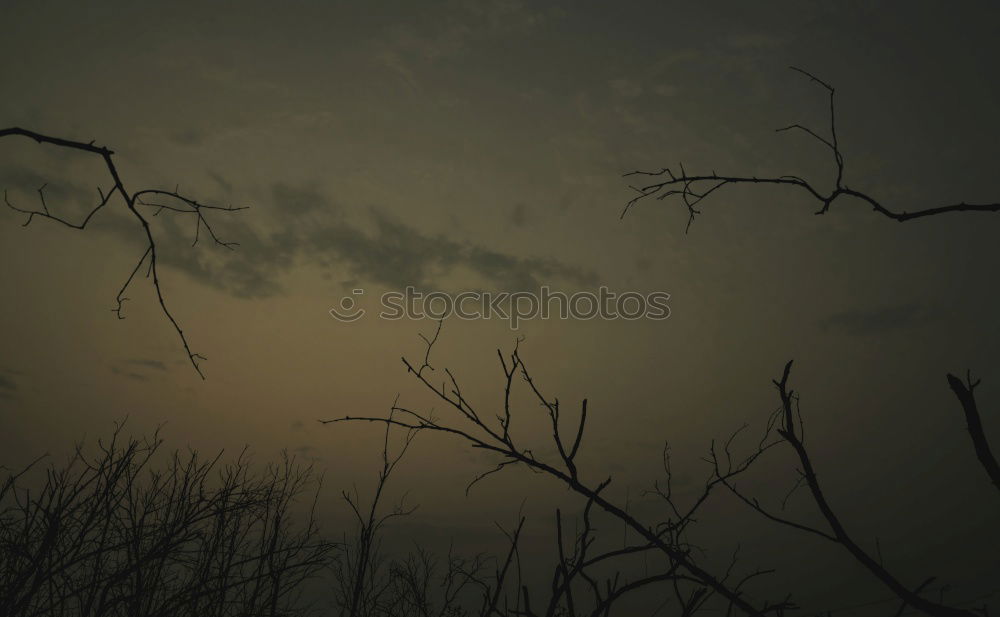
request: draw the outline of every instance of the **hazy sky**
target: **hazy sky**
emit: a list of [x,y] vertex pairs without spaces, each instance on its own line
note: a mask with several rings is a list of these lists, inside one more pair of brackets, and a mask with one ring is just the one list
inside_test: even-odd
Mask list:
[[[316,459],[334,488],[372,475],[380,443],[375,427],[317,425],[317,418],[385,413],[395,396],[415,407],[434,405],[406,375],[399,356],[418,357],[430,321],[334,320],[326,312],[355,287],[367,290],[363,302],[410,284],[428,290],[597,289],[669,292],[671,315],[666,321],[530,321],[513,333],[503,321],[446,321],[435,355],[485,408],[499,404],[503,381],[495,351],[524,335],[520,350],[547,391],[568,402],[590,397],[591,423],[584,464],[594,478],[614,473],[618,498],[637,494],[654,476],[663,439],[669,439],[692,487],[706,471],[698,458],[710,440],[749,422],[758,427],[778,402],[770,382],[790,357],[821,476],[861,538],[881,537],[883,551],[917,580],[935,574],[951,582],[956,600],[980,593],[1000,568],[998,533],[971,540],[998,518],[1000,507],[975,459],[944,374],[971,369],[985,379],[978,398],[1000,444],[997,215],[948,216],[897,224],[845,199],[823,217],[799,194],[755,188],[720,191],[685,235],[686,212],[675,202],[648,202],[618,220],[629,191],[622,172],[684,163],[687,170],[805,176],[824,186],[833,179],[826,153],[803,136],[772,131],[795,121],[825,129],[826,94],[786,67],[803,66],[837,87],[840,141],[847,160],[847,183],[901,210],[999,198],[996,3],[744,2],[441,2],[39,3],[7,0],[0,9],[0,123],[109,146],[129,188],[174,188],[208,202],[252,206],[248,210],[211,219],[219,236],[242,244],[233,254],[203,242],[191,249],[191,221],[160,215],[153,226],[163,250],[163,290],[196,351],[207,356],[205,382],[194,372],[144,280],[131,288],[123,322],[108,310],[143,249],[140,231],[115,203],[82,233],[0,210],[2,463],[14,465],[42,452],[62,453],[76,439],[104,434],[124,415],[137,432],[164,423],[169,444],[213,448],[250,444],[263,459],[285,448]],[[489,463],[444,440],[422,436],[399,482],[423,508],[400,527],[474,540],[515,516],[523,494],[543,514],[554,497],[542,480],[515,471],[464,496],[462,486]],[[80,213],[108,181],[97,161],[7,137],[0,141],[0,183],[21,206],[32,206],[43,182],[50,207]],[[849,561],[815,561],[828,592],[857,574]],[[794,474],[784,461],[763,481],[787,486]],[[754,524],[751,514],[732,507],[732,532]],[[858,601],[880,599],[885,591],[858,587]],[[819,578],[800,566],[790,577]]]

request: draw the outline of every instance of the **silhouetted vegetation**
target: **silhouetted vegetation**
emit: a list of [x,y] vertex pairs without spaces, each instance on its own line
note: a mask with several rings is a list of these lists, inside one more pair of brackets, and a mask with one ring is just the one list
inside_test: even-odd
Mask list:
[[821,206],[814,214],[826,214],[834,202],[842,197],[853,198],[870,207],[878,214],[898,222],[904,222],[941,214],[965,212],[1000,212],[1000,203],[973,203],[959,202],[907,211],[891,209],[867,193],[850,188],[845,182],[845,159],[838,140],[834,87],[806,71],[795,67],[789,67],[825,89],[829,98],[828,135],[798,123],[778,128],[777,132],[794,131],[801,132],[818,142],[829,151],[833,165],[833,187],[826,191],[817,183],[793,174],[763,177],[735,174],[720,174],[715,171],[697,174],[688,173],[681,163],[674,169],[666,167],[656,171],[631,171],[624,176],[667,178],[643,185],[630,187],[638,194],[626,203],[621,214],[622,218],[637,204],[650,198],[661,201],[676,196],[686,208],[688,215],[687,229],[700,213],[701,202],[719,190],[731,185],[773,185],[797,188],[806,193],[810,201],[818,202]]
[[[683,498],[675,491],[669,446],[663,448],[661,478],[649,490],[662,507],[649,519],[609,495],[612,478],[605,471],[581,468],[578,457],[587,440],[588,400],[568,408],[535,382],[516,344],[509,354],[498,351],[504,398],[490,408],[467,398],[450,369],[436,370],[430,361],[441,323],[419,362],[402,359],[407,371],[447,413],[439,414],[395,402],[387,416],[343,416],[324,423],[375,422],[385,426],[381,464],[371,498],[366,503],[358,489],[341,493],[353,516],[353,527],[335,544],[321,538],[314,511],[294,512],[293,505],[314,485],[312,470],[287,459],[256,474],[244,455],[229,463],[175,451],[162,465],[154,462],[162,441],[124,439],[120,429],[91,455],[81,445],[64,465],[49,466],[35,489],[27,477],[36,467],[9,476],[0,489],[0,615],[290,615],[303,613],[302,583],[315,576],[329,577],[328,603],[344,617],[506,617],[605,616],[621,613],[628,600],[645,593],[681,617],[709,609],[755,616],[783,616],[798,608],[793,589],[770,598],[759,585],[764,577],[780,580],[781,571],[745,567],[736,552],[723,566],[699,553],[699,514],[720,494],[737,498],[754,515],[844,553],[898,601],[897,615],[910,608],[935,617],[988,616],[987,607],[962,606],[931,594],[948,572],[909,581],[882,562],[879,546],[869,547],[852,533],[827,495],[805,438],[799,393],[791,387],[791,360],[774,381],[777,405],[750,446],[740,446],[743,428],[707,448],[708,476],[693,494]],[[554,511],[552,544],[557,558],[549,567],[549,584],[540,589],[528,582],[520,554],[524,516],[510,528],[500,527],[508,542],[507,552],[496,556],[437,556],[421,547],[405,555],[388,555],[381,543],[386,523],[414,511],[402,502],[386,506],[386,487],[417,434],[438,433],[496,457],[496,466],[471,477],[470,486],[510,467],[528,468],[576,495],[580,509],[571,517]],[[836,132],[834,87],[801,70],[829,94],[829,135],[797,123],[777,130],[803,132],[831,152],[835,178],[829,191],[793,174],[762,178],[736,174],[690,174],[683,168],[631,174],[660,178],[638,190],[626,211],[645,199],[679,198],[687,210],[689,227],[705,199],[728,184],[786,185],[804,191],[824,215],[842,196],[859,200],[881,215],[900,222],[958,212],[998,212],[1000,203],[956,203],[906,211],[892,209],[844,182],[845,163]],[[199,362],[164,303],[156,273],[156,244],[140,207],[194,214],[197,234],[203,228],[221,245],[203,214],[207,207],[174,191],[126,191],[106,148],[9,128],[1,133],[102,156],[114,183],[80,224],[51,215],[40,188],[41,209],[12,208],[27,215],[26,225],[37,215],[81,230],[116,192],[144,228],[148,247],[117,297],[119,316],[126,289],[145,263],[163,310],[175,328],[195,369]],[[802,521],[745,490],[737,481],[780,448],[793,455],[797,478],[789,493],[805,492],[820,522]],[[992,453],[974,393],[979,381],[945,376],[964,414],[976,458],[996,488],[1000,489],[1000,468]],[[539,412],[547,424],[551,455],[528,446],[517,421]],[[608,539],[598,516],[630,531],[632,543]],[[533,402],[530,409],[518,409],[511,394],[521,386]],[[403,431],[403,445],[391,452],[391,432]]]
[[[584,399],[566,431],[566,416],[558,398],[547,397],[532,377],[516,346],[508,356],[499,352],[505,394],[495,418],[476,410],[480,406],[465,398],[453,373],[445,368],[441,386],[429,359],[437,335],[427,341],[427,352],[419,365],[403,358],[407,371],[452,412],[452,421],[395,403],[387,417],[340,417],[325,422],[378,422],[405,431],[407,445],[419,431],[439,433],[464,441],[469,447],[496,455],[500,460],[496,467],[473,478],[472,484],[508,467],[523,466],[576,493],[582,499],[582,529],[567,538],[561,511],[555,513],[555,540],[559,558],[552,568],[551,586],[540,593],[520,584],[512,584],[508,575],[512,567],[519,582],[521,563],[516,559],[520,526],[509,536],[511,548],[503,566],[489,582],[479,577],[480,572],[462,573],[484,591],[481,598],[467,614],[512,616],[605,615],[626,596],[653,588],[659,597],[671,600],[676,611],[685,617],[707,607],[752,615],[784,615],[797,607],[791,592],[770,601],[754,592],[753,583],[762,576],[779,574],[772,570],[741,570],[737,552],[725,568],[714,570],[699,559],[696,523],[700,512],[714,495],[722,491],[734,495],[751,510],[778,525],[822,539],[843,550],[898,598],[901,613],[907,606],[937,617],[988,615],[987,609],[965,608],[934,601],[925,593],[938,578],[931,576],[911,586],[892,573],[877,555],[862,547],[851,534],[824,493],[804,439],[798,393],[788,385],[792,362],[786,364],[780,378],[773,381],[781,404],[767,419],[762,437],[748,453],[739,456],[734,447],[742,428],[721,443],[711,443],[706,458],[711,472],[695,497],[682,501],[675,495],[668,446],[664,447],[663,476],[649,491],[662,501],[661,517],[650,520],[643,519],[605,493],[612,479],[598,471],[584,473],[575,463],[585,436],[588,408]],[[768,452],[781,447],[791,448],[798,463],[798,479],[790,491],[805,487],[825,526],[821,527],[786,518],[782,508],[773,509],[739,489],[735,481],[754,467]],[[510,401],[516,381],[523,383],[548,419],[555,456],[544,458],[523,445],[511,427],[526,411],[516,412]],[[596,547],[610,544],[591,523],[595,509],[624,525],[642,540],[634,544],[600,550]],[[963,383],[950,374],[948,378],[967,412],[976,406],[970,394],[978,382]],[[990,452],[976,412],[969,424],[976,452]],[[646,575],[628,577],[629,559],[638,554],[647,556]],[[378,602],[350,615],[420,615],[381,610]],[[997,464],[990,456],[981,462],[988,472]],[[391,472],[398,457],[386,469]]]
[[[407,370],[439,401],[454,412],[451,422],[415,409],[394,405],[388,417],[341,417],[327,422],[378,422],[413,433],[427,430],[457,438],[477,450],[493,453],[501,459],[496,467],[473,478],[473,483],[513,465],[526,467],[575,492],[583,501],[583,530],[566,542],[561,512],[556,512],[557,561],[544,600],[524,586],[510,586],[504,576],[497,576],[494,587],[483,585],[505,601],[503,608],[487,593],[473,615],[607,615],[624,596],[654,587],[659,597],[671,599],[678,614],[687,617],[712,602],[729,614],[735,610],[752,616],[783,615],[797,607],[791,592],[768,600],[752,590],[754,581],[775,571],[756,569],[739,573],[737,554],[722,570],[700,563],[692,536],[699,512],[714,494],[723,491],[736,497],[755,513],[776,524],[823,540],[843,551],[900,600],[897,615],[909,608],[937,617],[969,617],[988,614],[987,608],[958,607],[930,597],[936,575],[920,581],[903,581],[883,564],[879,547],[867,550],[848,530],[824,492],[805,442],[798,393],[789,386],[792,361],[787,362],[779,379],[774,380],[781,406],[768,418],[761,438],[747,454],[737,455],[734,444],[743,427],[721,443],[712,442],[706,457],[712,471],[694,500],[682,504],[673,491],[669,447],[663,450],[663,479],[649,491],[663,501],[663,517],[643,521],[605,493],[612,478],[599,472],[581,473],[576,462],[586,428],[587,400],[583,401],[568,433],[559,399],[546,396],[532,378],[516,346],[508,356],[498,351],[505,382],[501,412],[494,417],[477,411],[477,405],[465,398],[453,373],[446,368],[440,376],[430,364],[431,351],[440,331],[440,323],[419,364],[402,359]],[[837,138],[834,87],[805,71],[794,69],[822,87],[829,95],[829,136],[797,123],[777,130],[803,132],[830,150],[836,176],[829,192],[794,174],[771,177],[689,173],[683,168],[625,174],[668,178],[645,186],[632,187],[639,194],[627,203],[623,215],[646,198],[679,198],[688,212],[688,230],[703,200],[727,185],[766,184],[797,187],[821,204],[815,214],[825,214],[840,197],[856,198],[873,208],[874,212],[900,222],[958,212],[1000,212],[1000,203],[971,204],[963,202],[909,211],[891,210],[866,193],[849,188],[844,181],[845,160]],[[823,523],[822,527],[786,518],[782,507],[773,509],[738,488],[735,480],[747,472],[770,451],[780,447],[790,448],[798,464],[797,479],[789,494],[805,487]],[[543,458],[514,438],[511,427],[518,415],[511,407],[511,391],[518,377],[547,415],[556,458]],[[994,484],[1000,488],[1000,470],[988,444],[973,391],[979,383],[969,376],[965,382],[950,374],[946,377],[964,412],[976,456]],[[590,517],[595,508],[626,526],[642,539],[640,543],[599,552],[594,547],[601,544]],[[628,578],[627,558],[636,554],[656,555],[660,570]],[[511,555],[517,553],[517,535],[511,536]]]
[[[256,472],[246,452],[228,462],[219,454],[207,460],[194,451],[163,453],[159,436],[144,439],[126,438],[120,426],[107,441],[99,441],[93,453],[80,444],[65,463],[8,475],[0,489],[0,614],[12,617],[63,615],[86,616],[279,616],[305,614],[301,583],[319,574],[328,563],[334,546],[320,537],[310,502],[318,486],[312,470],[289,458]],[[32,472],[42,472],[43,478],[30,478]]]

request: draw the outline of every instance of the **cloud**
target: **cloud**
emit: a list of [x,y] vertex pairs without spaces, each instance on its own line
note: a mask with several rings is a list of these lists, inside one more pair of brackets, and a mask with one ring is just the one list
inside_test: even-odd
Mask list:
[[120,368],[115,366],[111,366],[111,372],[117,375],[120,375],[138,381],[144,381],[148,380],[148,376],[145,375],[138,372]]
[[315,188],[275,184],[271,192],[275,229],[271,231],[255,230],[241,218],[215,218],[219,235],[226,240],[239,240],[241,244],[236,251],[228,251],[207,243],[191,248],[194,228],[182,227],[177,217],[158,220],[167,250],[160,251],[164,263],[180,270],[200,281],[244,298],[255,298],[275,295],[281,291],[280,279],[283,274],[305,263],[343,271],[344,278],[354,279],[360,284],[372,284],[400,290],[408,286],[438,289],[448,277],[458,273],[472,273],[474,285],[506,291],[534,290],[543,284],[567,283],[581,285],[593,284],[597,277],[593,272],[554,259],[512,254],[440,234],[427,234],[395,218],[378,208],[369,208],[360,224],[347,220],[342,209]]
[[914,326],[929,320],[932,316],[924,307],[915,303],[911,303],[885,307],[852,309],[833,314],[822,321],[820,325],[825,330],[833,330],[856,336],[864,336],[883,333]]
[[196,146],[200,145],[205,141],[206,133],[200,129],[194,128],[187,128],[170,133],[170,139],[175,143],[182,146]]
[[162,361],[151,359],[130,359],[126,363],[135,366],[163,371],[166,371],[166,366]]
[[312,249],[330,258],[331,262],[346,265],[352,274],[360,279],[393,288],[401,288],[409,285],[426,288],[436,286],[437,280],[459,268],[471,270],[482,282],[502,290],[513,291],[536,289],[542,284],[557,280],[580,284],[592,283],[596,277],[586,270],[567,265],[555,260],[513,255],[470,243],[457,241],[442,235],[430,236],[391,218],[381,211],[371,210],[375,225],[373,233],[367,233],[357,228],[342,224],[317,231],[309,244]]
[[[197,220],[167,211],[149,219],[158,243],[158,264],[179,270],[197,281],[241,298],[263,298],[282,293],[281,277],[301,265],[315,265],[339,271],[338,277],[356,279],[359,284],[401,289],[411,285],[423,289],[440,289],[444,281],[456,274],[472,275],[471,286],[509,291],[536,290],[541,284],[592,284],[597,278],[593,272],[554,259],[509,253],[441,234],[428,234],[374,207],[363,213],[360,221],[347,220],[347,212],[314,185],[294,186],[279,182],[270,186],[269,207],[231,213],[207,212],[206,217],[221,240],[240,243],[233,252],[213,243],[203,226],[199,231],[200,242],[192,248]],[[93,220],[96,227],[132,243],[138,256],[146,241],[133,216],[115,203]],[[42,175],[26,170],[6,170],[0,179],[11,184],[22,198],[29,199],[45,181]],[[81,187],[66,182],[46,188],[49,204],[68,202],[78,207],[92,196]],[[527,223],[527,207],[518,203],[511,212],[511,222],[519,227]],[[228,184],[223,178],[212,175],[215,184]],[[270,220],[260,220],[272,212]],[[122,366],[121,374],[130,373]]]
[[119,375],[138,381],[148,381],[151,371],[156,371],[163,372],[167,370],[166,365],[162,362],[157,360],[140,358],[126,360],[120,365],[111,365],[111,373]]
[[13,379],[13,372],[0,369],[0,399],[13,399],[18,389],[18,386]]
[[[0,189],[6,192],[11,204],[23,210],[43,210],[39,189],[42,189],[46,206],[52,213],[72,221],[81,218],[75,215],[91,209],[99,203],[98,192],[92,188],[86,188],[67,180],[65,170],[54,169],[45,174],[32,169],[15,167],[5,169],[0,177]],[[2,207],[6,210],[6,203]]]
[[[193,219],[163,216],[156,218],[154,232],[158,245],[158,260],[160,264],[179,270],[197,281],[241,298],[254,298],[272,296],[282,291],[276,275],[290,266],[294,255],[282,253],[283,247],[292,245],[265,233],[257,231],[237,214],[209,215],[210,220],[219,237],[225,242],[235,241],[240,244],[232,250],[216,245],[203,236],[197,246],[191,247],[195,232]],[[129,229],[130,237],[136,238],[134,230]]]
[[222,191],[226,193],[232,193],[234,188],[232,183],[227,179],[219,173],[214,171],[208,171],[207,173],[211,179],[217,183]]

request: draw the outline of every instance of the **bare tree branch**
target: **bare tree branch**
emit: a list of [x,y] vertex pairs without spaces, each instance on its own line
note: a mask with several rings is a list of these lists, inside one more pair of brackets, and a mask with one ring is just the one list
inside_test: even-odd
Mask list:
[[676,170],[666,167],[656,171],[634,171],[624,174],[625,177],[667,177],[647,184],[629,185],[638,194],[627,202],[621,213],[622,218],[638,203],[651,198],[662,200],[677,196],[688,211],[687,232],[697,215],[701,214],[700,205],[703,200],[724,187],[734,185],[758,184],[791,187],[803,191],[821,207],[814,214],[825,214],[840,197],[854,198],[867,204],[877,213],[890,219],[901,222],[952,212],[1000,212],[1000,202],[984,203],[961,202],[910,211],[891,209],[867,193],[849,187],[844,183],[845,161],[837,136],[835,104],[835,91],[832,86],[803,69],[789,67],[827,90],[829,98],[829,136],[825,137],[818,132],[801,124],[792,124],[775,130],[779,132],[796,131],[806,134],[830,150],[835,172],[832,190],[825,191],[799,176],[790,174],[767,177],[712,173],[689,174],[681,163]]
[[978,460],[987,473],[995,487],[1000,491],[1000,466],[991,451],[989,443],[985,435],[980,415],[974,394],[974,389],[980,384],[980,380],[973,381],[970,373],[964,383],[952,374],[948,374],[947,377],[949,385],[961,404],[966,418],[967,426]]
[[[975,612],[946,605],[926,599],[920,595],[923,585],[913,590],[902,583],[882,565],[881,560],[873,557],[859,545],[847,531],[824,494],[811,459],[802,439],[801,418],[797,408],[798,396],[788,385],[792,361],[785,365],[781,379],[774,381],[781,399],[781,424],[777,431],[793,449],[799,462],[804,481],[823,518],[830,528],[830,534],[811,530],[840,545],[857,561],[906,604],[928,615],[936,617],[975,617]],[[800,529],[804,527],[784,521],[778,521]],[[761,513],[765,512],[760,508],[754,508]],[[773,521],[778,519],[769,516]]]
[[99,200],[80,221],[75,222],[51,213],[44,195],[45,184],[38,189],[41,209],[24,209],[12,203],[6,190],[4,194],[5,203],[11,210],[28,215],[22,226],[29,226],[36,217],[48,219],[76,230],[84,230],[95,215],[107,206],[113,196],[119,195],[131,216],[138,220],[143,230],[146,249],[116,296],[116,305],[112,310],[120,320],[124,318],[123,305],[128,299],[125,293],[144,263],[148,264],[146,277],[151,280],[160,308],[179,338],[189,361],[200,377],[205,378],[199,363],[206,357],[193,351],[179,323],[168,307],[161,286],[158,268],[158,247],[149,221],[139,208],[154,210],[152,216],[156,216],[165,210],[173,213],[194,215],[195,223],[193,247],[198,241],[203,227],[214,243],[228,249],[235,248],[236,243],[223,241],[217,236],[204,211],[234,212],[247,209],[247,207],[217,206],[203,204],[180,193],[178,188],[173,191],[146,189],[130,193],[125,187],[113,159],[114,152],[93,142],[82,142],[45,135],[18,127],[0,129],[0,137],[19,136],[31,139],[39,143],[82,152],[100,157],[110,176],[112,185],[107,192],[98,187]]
[[[626,589],[642,588],[647,583],[660,582],[674,577],[695,582],[709,593],[720,596],[744,613],[758,617],[772,613],[779,613],[792,606],[787,600],[772,604],[756,604],[748,599],[742,590],[728,585],[723,577],[715,576],[697,563],[689,548],[674,533],[679,529],[673,524],[659,530],[641,521],[603,495],[610,478],[592,486],[584,482],[574,460],[582,441],[586,417],[586,405],[581,406],[581,418],[574,432],[573,447],[565,449],[560,427],[560,408],[558,400],[547,398],[536,385],[516,348],[505,360],[501,355],[501,363],[506,380],[517,370],[537,402],[545,409],[552,428],[552,438],[559,456],[558,463],[545,461],[535,456],[530,450],[519,445],[510,431],[509,392],[505,393],[503,414],[497,416],[499,427],[495,428],[485,421],[466,400],[452,374],[445,369],[451,385],[438,386],[431,382],[426,371],[431,350],[425,350],[424,361],[419,368],[403,358],[407,370],[435,396],[456,411],[466,427],[444,424],[429,415],[396,405],[388,417],[364,417],[348,416],[322,421],[326,423],[349,422],[372,422],[404,428],[410,431],[433,431],[459,437],[472,447],[497,454],[504,460],[492,472],[517,464],[555,479],[607,514],[622,522],[673,564],[668,576],[664,573],[642,584],[627,583]],[[580,573],[565,564],[559,568],[559,580],[570,579]],[[605,599],[620,596],[616,582],[609,581]],[[523,593],[523,614],[533,614],[527,589]],[[553,591],[562,598],[570,590],[557,583]],[[423,337],[429,347],[438,339]]]

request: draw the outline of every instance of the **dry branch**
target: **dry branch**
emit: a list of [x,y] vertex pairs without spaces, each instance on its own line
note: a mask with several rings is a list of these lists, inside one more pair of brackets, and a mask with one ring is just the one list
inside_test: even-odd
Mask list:
[[952,212],[1000,212],[1000,202],[984,203],[961,202],[908,211],[891,209],[869,194],[849,187],[844,183],[845,159],[838,141],[835,104],[835,88],[803,69],[789,67],[825,89],[829,98],[829,135],[825,137],[818,132],[802,124],[793,124],[776,129],[777,132],[798,131],[814,139],[829,151],[834,170],[833,188],[827,191],[797,175],[790,174],[766,177],[749,176],[737,174],[701,173],[689,174],[682,163],[675,169],[665,167],[656,171],[637,170],[626,173],[624,177],[642,177],[667,178],[646,184],[628,186],[638,194],[627,202],[621,213],[622,218],[637,204],[650,198],[660,201],[677,196],[688,211],[687,232],[697,215],[701,214],[700,203],[723,187],[737,185],[771,185],[795,188],[806,193],[810,199],[820,204],[815,214],[819,215],[827,213],[834,202],[843,197],[854,198],[869,205],[874,212],[893,220],[901,222]]
[[193,247],[198,242],[203,228],[215,244],[231,250],[238,244],[223,241],[217,236],[205,213],[211,211],[232,212],[247,209],[247,207],[219,206],[204,204],[180,193],[178,188],[172,191],[156,189],[145,189],[133,192],[127,190],[113,159],[114,151],[102,146],[96,146],[94,141],[82,142],[45,135],[21,128],[0,129],[0,137],[19,136],[31,139],[39,143],[82,152],[100,157],[110,177],[111,187],[106,191],[98,187],[99,200],[80,221],[75,222],[51,212],[46,201],[43,184],[38,190],[41,209],[24,209],[12,203],[5,189],[4,194],[5,203],[10,209],[28,216],[22,226],[29,226],[36,217],[50,220],[73,229],[83,230],[98,213],[107,206],[115,195],[119,196],[130,215],[140,222],[142,227],[146,248],[117,294],[112,312],[120,319],[124,318],[123,310],[127,297],[125,293],[145,263],[147,278],[151,280],[160,308],[179,338],[189,361],[200,377],[204,378],[200,363],[205,357],[193,351],[178,321],[168,308],[161,286],[158,268],[158,247],[148,218],[143,212],[151,212],[154,217],[165,211],[177,214],[189,214],[195,218]]

